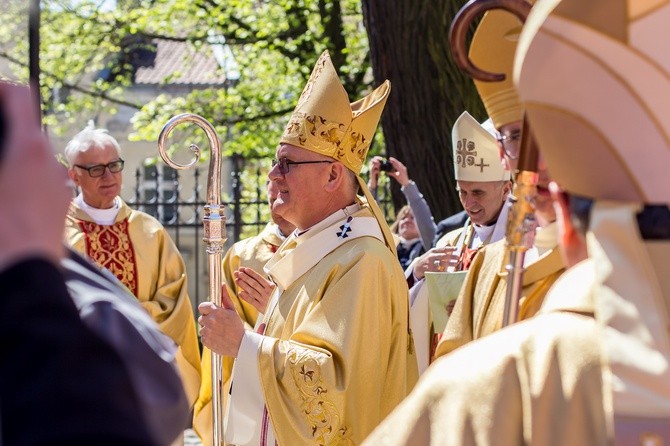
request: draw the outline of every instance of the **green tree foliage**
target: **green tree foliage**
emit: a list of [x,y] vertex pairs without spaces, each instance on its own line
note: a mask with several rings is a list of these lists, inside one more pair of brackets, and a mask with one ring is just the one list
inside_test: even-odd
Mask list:
[[[266,156],[274,152],[277,141],[318,56],[325,49],[329,50],[347,91],[355,98],[371,87],[372,80],[359,1],[297,0],[118,0],[114,2],[99,0],[42,0],[41,55],[43,109],[46,123],[55,131],[63,130],[69,124],[82,125],[76,120],[82,110],[113,112],[120,105],[135,107],[133,139],[156,140],[161,127],[170,117],[183,112],[196,112],[212,122],[221,136],[229,136],[223,151],[253,156]],[[131,57],[136,50],[151,43],[152,39],[164,39],[185,42],[197,49],[211,52],[211,45],[227,45],[234,58],[237,74],[224,87],[198,88],[185,95],[172,96],[168,88],[154,100],[142,104],[123,90],[132,83]],[[0,13],[3,27],[0,31],[0,56],[10,61],[15,72],[27,78],[27,41],[24,30],[27,0],[10,2],[13,7]]]
[[[466,0],[440,0],[428,2],[412,0],[361,0],[369,37],[371,58],[375,77],[379,79],[390,79],[393,86],[382,120],[388,153],[402,161],[426,198],[437,221],[461,210],[455,185],[451,141],[451,127],[465,109],[480,121],[486,119],[486,113],[472,81],[454,64],[449,47],[448,32],[453,17]],[[395,205],[399,208],[399,191],[394,189]]]
[[[409,167],[410,176],[417,181],[438,220],[460,210],[453,177],[450,128],[464,109],[482,120],[486,116],[472,83],[456,68],[450,57],[447,38],[449,23],[464,0],[437,0],[430,2],[407,0],[121,0],[42,0],[41,85],[46,124],[55,132],[74,123],[79,129],[81,110],[112,114],[119,105],[135,107],[133,139],[155,141],[162,126],[170,117],[183,112],[196,112],[211,121],[225,141],[224,152],[263,157],[270,156],[315,62],[322,51],[328,48],[351,100],[356,100],[386,78],[394,85],[382,121],[384,137],[378,132],[371,152],[393,154]],[[212,45],[226,43],[235,58],[238,75],[223,87],[198,88],[174,96],[167,85],[162,94],[148,102],[140,102],[123,88],[132,84],[134,70],[130,69],[133,51],[157,38],[185,42],[194,48],[206,50]],[[27,79],[27,5],[30,0],[0,0],[0,58],[10,61],[15,72]],[[179,134],[197,134],[199,144],[204,142],[201,132],[179,130]],[[402,205],[399,190],[393,189],[396,207]],[[103,79],[98,74],[105,69],[107,74]]]

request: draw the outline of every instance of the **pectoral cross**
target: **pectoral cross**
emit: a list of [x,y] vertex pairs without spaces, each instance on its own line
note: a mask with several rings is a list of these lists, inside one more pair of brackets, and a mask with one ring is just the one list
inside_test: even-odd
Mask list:
[[343,239],[348,237],[347,233],[351,231],[352,230],[350,226],[351,221],[353,220],[353,216],[349,216],[345,223],[346,224],[341,225],[340,228],[341,231],[335,234],[339,237],[337,238]]

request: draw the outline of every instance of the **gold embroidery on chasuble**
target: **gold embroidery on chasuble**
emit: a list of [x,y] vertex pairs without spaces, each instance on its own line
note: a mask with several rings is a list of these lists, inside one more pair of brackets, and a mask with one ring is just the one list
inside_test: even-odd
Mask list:
[[132,243],[129,236],[127,219],[110,225],[99,225],[93,222],[79,221],[80,227],[85,236],[86,254],[99,266],[109,270],[137,297],[138,283],[136,259]]
[[316,358],[317,354],[308,350],[296,348],[290,348],[287,354],[288,361],[295,384],[302,399],[301,409],[305,415],[308,422],[311,427],[312,436],[316,444],[324,446],[331,445],[350,444],[348,438],[352,435],[347,426],[341,426],[341,418],[336,407],[329,398],[328,389],[324,386],[321,376],[321,367]]

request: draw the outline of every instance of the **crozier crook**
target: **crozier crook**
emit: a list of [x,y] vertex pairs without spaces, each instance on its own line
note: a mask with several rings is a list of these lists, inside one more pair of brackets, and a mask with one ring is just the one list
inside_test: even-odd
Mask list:
[[[186,113],[175,116],[166,123],[161,132],[158,139],[159,153],[166,164],[173,168],[183,170],[194,166],[200,158],[200,150],[197,145],[191,144],[190,149],[194,154],[194,158],[187,164],[179,164],[172,160],[167,153],[167,139],[170,133],[177,125],[188,122],[193,123],[205,131],[210,145],[210,158],[207,182],[207,203],[204,207],[204,214],[203,218],[204,234],[203,240],[206,245],[209,263],[209,293],[211,302],[220,307],[222,305],[221,300],[222,273],[221,268],[223,247],[226,241],[224,208],[221,204],[220,179],[221,173],[221,145],[215,130],[211,123],[199,115]],[[214,445],[218,446],[223,444],[223,417],[221,411],[222,384],[222,356],[212,351],[211,355],[212,373],[212,395],[213,433]]]

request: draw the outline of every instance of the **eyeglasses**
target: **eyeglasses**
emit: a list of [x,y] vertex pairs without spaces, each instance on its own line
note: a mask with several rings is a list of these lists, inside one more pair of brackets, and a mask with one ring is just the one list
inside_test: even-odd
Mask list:
[[511,159],[517,159],[519,156],[519,152],[521,136],[521,131],[517,130],[510,133],[498,134],[497,139],[506,155]]
[[334,161],[325,160],[313,161],[291,161],[286,158],[280,158],[279,160],[275,159],[272,160],[272,165],[273,167],[278,165],[279,171],[283,176],[289,173],[289,166],[292,165],[308,164],[325,163],[333,163]]
[[75,164],[74,166],[87,171],[90,177],[94,178],[103,176],[106,168],[112,173],[117,173],[122,171],[124,167],[124,159],[118,159],[118,160],[111,162],[107,164],[103,164],[87,167],[80,165]]

